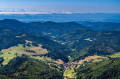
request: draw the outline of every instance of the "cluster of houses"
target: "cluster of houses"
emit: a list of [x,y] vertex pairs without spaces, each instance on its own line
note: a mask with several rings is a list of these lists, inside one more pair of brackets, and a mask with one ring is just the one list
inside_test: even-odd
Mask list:
[[[70,62],[62,64],[64,66],[65,70],[70,69],[72,68],[70,67],[81,65],[79,66],[84,66],[86,64],[84,63],[92,62],[96,62],[97,60],[95,59],[101,60],[105,60],[107,58],[98,58],[100,57],[96,58],[98,57],[93,58],[91,55],[90,57],[88,57],[83,60],[79,60],[79,62]],[[60,66],[60,64],[59,64],[55,64],[53,65]]]

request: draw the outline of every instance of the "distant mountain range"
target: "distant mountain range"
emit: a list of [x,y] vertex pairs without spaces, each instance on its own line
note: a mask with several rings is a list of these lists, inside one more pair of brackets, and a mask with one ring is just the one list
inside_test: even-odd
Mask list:
[[3,14],[15,14],[15,13],[19,14],[23,13],[24,14],[51,14],[55,13],[62,14],[67,14],[78,13],[82,13],[79,11],[74,11],[60,10],[43,10],[29,9],[0,9],[0,12]]
[[73,22],[58,23],[50,21],[44,22],[37,22],[25,23],[12,19],[3,19],[5,20],[0,20],[0,27],[8,28],[16,30],[21,30],[31,34],[39,35],[40,37],[40,35],[47,36],[59,36],[67,32],[69,32],[73,30],[83,28],[81,29],[86,29],[89,27],[86,27],[80,24]]
[[[10,12],[6,13],[7,12],[0,12],[0,19],[15,19],[25,22],[43,22],[47,21],[62,22],[68,22],[72,21],[81,23],[82,22],[88,21],[93,22],[116,22],[120,23],[120,14],[118,13],[70,13],[72,14],[61,13],[57,12],[59,13],[53,13],[49,14],[49,12],[43,13],[45,12],[38,13],[40,12],[12,12],[14,13]],[[4,14],[5,13],[7,14]]]
[[84,22],[82,23],[85,27],[86,26],[94,30],[106,30],[104,31],[109,30],[116,30],[120,29],[120,23],[106,22]]

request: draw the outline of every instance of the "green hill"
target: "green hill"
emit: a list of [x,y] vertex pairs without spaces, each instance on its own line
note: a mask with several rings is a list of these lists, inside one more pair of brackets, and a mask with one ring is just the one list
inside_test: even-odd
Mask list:
[[119,79],[120,77],[120,59],[112,59],[108,60],[96,63],[90,64],[86,64],[86,66],[82,66],[77,69],[76,68],[77,75],[77,79]]
[[25,23],[12,19],[3,19],[5,20],[0,20],[0,27],[3,28],[10,28],[11,29],[25,31],[27,33],[41,36],[54,37],[58,37],[63,34],[79,28],[88,28],[78,23],[72,22],[66,22],[60,23],[48,21],[46,22],[41,23],[43,22],[37,22]]
[[120,23],[106,22],[83,22],[82,25],[86,26],[94,30],[102,30],[106,31],[107,29],[107,31],[112,30],[120,30]]
[[[52,58],[53,59],[61,59],[66,62],[68,61],[67,54],[69,54],[71,51],[64,46],[51,40],[44,37],[41,37],[28,34],[24,32],[14,30],[8,29],[0,29],[0,50],[5,49],[7,49],[14,46],[18,46],[18,44],[22,44],[25,49],[26,45],[28,47],[35,46],[36,48],[36,49],[34,48],[26,49],[27,52],[32,53],[35,55],[40,56],[41,56],[41,54],[37,54],[35,51],[41,51],[41,49],[38,50],[40,44],[41,46],[42,44],[42,49],[46,49],[48,53],[42,55],[43,56],[47,56]],[[5,52],[0,52],[1,54]],[[16,48],[15,50],[17,50]],[[33,51],[31,51],[32,49]],[[17,51],[16,52],[17,54]]]
[[7,65],[1,69],[0,70],[0,79],[34,79],[32,78],[39,79],[63,79],[62,73],[59,72],[50,68],[49,66],[37,60],[28,58],[29,57],[24,56],[22,57],[17,57],[11,60],[8,64],[9,65]]
[[87,56],[96,55],[109,55],[120,51],[120,31],[96,31],[85,29],[77,29],[77,30],[67,33],[61,36],[60,39],[63,41],[64,45],[65,45],[70,48],[75,52],[77,53],[72,53],[71,57],[72,55],[72,57],[77,60],[82,59]]

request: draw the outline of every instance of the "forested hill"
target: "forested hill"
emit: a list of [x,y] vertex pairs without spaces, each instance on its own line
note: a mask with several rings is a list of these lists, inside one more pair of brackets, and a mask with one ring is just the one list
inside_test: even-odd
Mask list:
[[[69,54],[71,51],[64,46],[49,39],[42,37],[31,35],[24,32],[14,30],[8,29],[0,29],[0,50],[5,49],[7,49],[13,46],[17,46],[18,44],[22,44],[25,49],[26,45],[28,47],[33,46],[38,47],[40,43],[42,45],[42,49],[46,50],[47,50],[45,54],[42,54],[49,57],[50,57],[54,59],[61,59],[66,62],[68,61],[67,54]],[[35,53],[33,50],[33,54]],[[41,49],[37,50],[40,51]],[[33,49],[31,48],[30,48],[31,50]],[[3,53],[2,51],[1,53]],[[39,55],[38,53],[37,55]]]
[[71,32],[63,35],[59,38],[63,41],[64,41],[63,43],[68,47],[74,49],[72,50],[77,52],[76,54],[74,53],[70,56],[72,56],[76,59],[77,57],[77,61],[79,59],[81,59],[88,56],[95,55],[105,55],[103,56],[115,53],[120,51],[120,31],[96,31],[84,29],[78,29],[76,30]]
[[[3,37],[5,38],[1,38],[2,42],[4,41],[4,43],[1,43],[1,49],[15,45],[13,44],[15,43],[16,45],[20,43],[25,43],[25,40],[35,41],[37,42],[33,43],[35,45],[39,43],[44,45],[42,46],[46,48],[53,53],[48,53],[47,56],[57,59],[58,59],[62,57],[63,60],[67,59],[65,55],[69,53],[69,55],[71,51],[64,47],[65,44],[71,50],[73,50],[73,54],[70,56],[74,57],[72,58],[78,60],[90,55],[95,55],[93,54],[102,55],[107,55],[118,52],[120,51],[120,41],[119,43],[120,37],[120,31],[118,30],[107,31],[104,29],[104,31],[93,31],[90,27],[86,27],[80,24],[73,22],[58,23],[49,21],[47,22],[37,22],[25,23],[12,19],[3,19],[5,20],[0,20],[0,27],[3,28],[10,28],[15,30],[19,30],[18,32],[22,32],[30,34],[34,34],[32,35],[28,35],[24,37],[18,38],[13,35],[7,31],[7,32],[4,33],[7,34]],[[96,26],[99,25],[101,25],[95,28],[107,28],[108,28],[109,24],[110,26],[111,24],[110,29],[119,27],[119,23],[103,23],[101,22],[99,23],[92,24]],[[43,36],[52,38],[52,40],[46,39],[48,38],[38,37],[39,36]],[[61,45],[52,41],[53,40],[62,44],[64,45]],[[19,36],[23,34],[19,34],[15,36]],[[17,32],[15,32],[12,34],[17,34]],[[9,38],[10,41],[8,41]],[[20,40],[22,41],[17,41]],[[6,39],[7,37],[8,39]],[[14,42],[12,42],[13,40]],[[6,47],[4,47],[5,45]],[[12,35],[9,35],[10,34]],[[10,39],[11,38],[13,39]]]
[[120,77],[120,59],[109,59],[111,60],[106,60],[101,62],[89,64],[87,64],[84,66],[82,66],[76,69],[77,75],[77,79],[119,79]]
[[28,56],[24,56],[22,57],[17,57],[11,60],[8,64],[9,65],[7,65],[1,69],[0,70],[0,79],[63,79],[63,76],[61,72],[59,72],[56,70],[51,69],[49,66],[37,60],[26,57]]
[[72,22],[59,23],[48,21],[49,22],[45,22],[41,23],[43,22],[38,22],[24,23],[21,22],[13,19],[3,19],[5,20],[0,20],[0,27],[5,28],[9,28],[17,30],[21,30],[26,32],[30,34],[39,35],[41,35],[50,36],[48,37],[52,36],[56,36],[56,37],[63,34],[71,31],[76,29],[83,28],[81,29],[86,29],[88,28],[78,23]]
[[108,30],[106,31],[111,30],[120,30],[120,23],[106,22],[83,22],[82,25],[83,25],[90,28],[94,30],[103,30],[105,31]]
[[[32,78],[39,79],[63,79],[63,74],[65,79],[66,78],[71,77],[69,78],[87,79],[100,79],[115,78],[119,77],[119,63],[120,59],[116,59],[117,58],[119,57],[120,47],[120,31],[119,29],[115,30],[116,29],[110,30],[105,30],[105,29],[101,31],[95,28],[95,29],[83,26],[83,25],[73,22],[71,22],[59,23],[47,21],[49,22],[37,22],[25,23],[12,19],[3,19],[5,20],[0,20],[0,79],[34,79]],[[115,24],[115,29],[117,26],[117,24]],[[114,57],[113,58],[115,57],[115,59],[110,58]],[[101,25],[100,28],[102,28]],[[119,28],[119,23],[118,26]],[[99,63],[94,63],[97,62]],[[63,73],[64,70],[64,75]]]

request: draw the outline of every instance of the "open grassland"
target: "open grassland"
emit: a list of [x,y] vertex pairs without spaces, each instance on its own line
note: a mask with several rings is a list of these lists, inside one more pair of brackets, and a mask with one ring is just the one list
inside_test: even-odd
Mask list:
[[92,42],[94,40],[89,39],[91,38],[88,38],[84,39],[84,40]]
[[[36,47],[31,44],[30,45],[30,46],[25,45],[24,47],[22,44],[18,44],[18,46],[14,46],[7,49],[4,49],[0,51],[2,53],[4,53],[0,55],[1,58],[2,56],[4,60],[2,64],[4,65],[8,64],[8,62],[12,59],[17,56],[21,56],[23,54],[30,56],[32,58],[34,58],[48,63],[49,62],[53,62],[59,64],[63,64],[64,62],[63,61],[59,59],[55,61],[56,60],[51,59],[50,57],[42,56],[43,57],[37,56],[32,56],[35,55],[39,55],[48,53],[47,49],[42,48],[42,44],[41,46],[40,43],[38,47]],[[26,44],[29,43],[33,43],[31,42],[26,40]]]
[[74,70],[75,69],[67,69],[64,74],[65,78],[66,79],[76,79],[76,74]]
[[45,56],[39,57],[41,56],[29,56],[32,58],[40,60],[47,63],[52,63],[63,64],[64,63],[61,59],[55,60],[54,60],[49,57]]
[[117,53],[116,53],[112,55],[109,56],[112,58],[120,58],[120,52],[119,52]]
[[44,54],[48,53],[47,49],[43,49],[42,46],[43,45],[40,45],[37,47],[34,46],[29,49],[32,50],[36,52],[38,54]]
[[9,61],[15,57],[16,57],[16,55],[12,50],[11,52],[5,53],[4,52],[1,56],[0,54],[0,57],[3,57],[4,61],[1,63],[4,65],[8,64]]
[[69,75],[70,74],[72,70],[68,69],[65,71],[65,75]]
[[[8,62],[12,59],[17,56],[22,56],[20,55],[25,54],[29,56],[36,55],[44,54],[48,53],[47,49],[43,49],[42,46],[42,45],[37,46],[39,47],[32,46],[32,43],[31,46],[26,46],[28,45],[23,46],[22,44],[18,44],[18,46],[14,46],[7,49],[2,49],[0,52],[4,54],[1,54],[0,57],[3,57],[4,60],[2,64],[4,65],[8,64]],[[44,60],[48,60],[52,61],[52,59],[46,57],[42,57],[38,59]],[[30,41],[25,42],[27,43]]]
[[72,63],[74,64],[83,64],[85,62],[98,62],[108,59],[107,57],[95,55],[93,56],[89,56],[82,60],[79,60],[78,62],[76,61]]
[[36,59],[46,62],[50,61],[48,62],[56,62],[54,60],[46,56],[41,56],[43,57],[37,56],[29,56],[32,58]]
[[5,54],[6,53],[10,52],[15,53],[17,53],[18,56],[21,56],[22,54],[31,55],[33,55],[25,50],[29,50],[30,47],[25,46],[27,47],[24,48],[22,44],[17,45],[19,46],[14,46],[7,49],[4,49],[0,51]]

